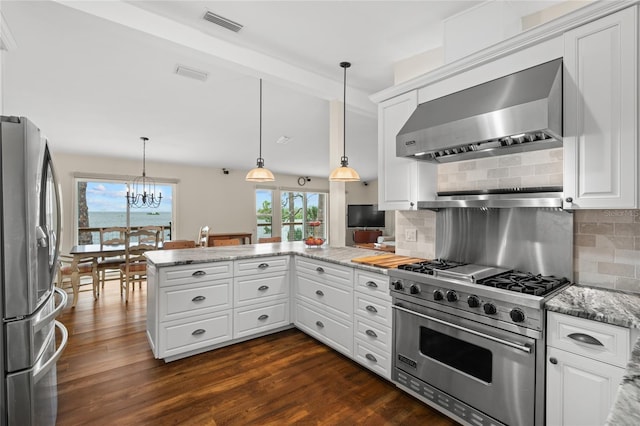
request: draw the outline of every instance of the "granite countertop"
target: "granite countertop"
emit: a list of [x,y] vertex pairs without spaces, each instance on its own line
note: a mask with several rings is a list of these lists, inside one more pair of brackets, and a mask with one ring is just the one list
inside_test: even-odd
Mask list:
[[[629,328],[640,328],[640,295],[576,285],[569,287],[558,295],[547,302],[545,306],[547,310]],[[606,421],[606,425],[640,425],[640,338],[635,343],[623,378],[617,392],[615,401]]]
[[309,248],[302,242],[290,242],[257,244],[230,246],[210,247],[189,249],[148,251],[145,254],[149,262],[157,267],[163,267],[190,264],[235,260],[249,258],[295,254],[305,257],[356,268],[373,272],[387,274],[387,269],[351,262],[351,259],[360,257],[390,254],[385,252],[352,247],[315,247]]

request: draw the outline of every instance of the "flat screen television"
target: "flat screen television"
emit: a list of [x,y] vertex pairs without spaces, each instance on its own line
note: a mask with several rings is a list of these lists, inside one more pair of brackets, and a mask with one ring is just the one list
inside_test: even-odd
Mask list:
[[366,228],[376,228],[385,227],[385,211],[377,209],[377,205],[367,204],[369,205],[359,204],[347,205],[347,226],[351,228],[361,227]]

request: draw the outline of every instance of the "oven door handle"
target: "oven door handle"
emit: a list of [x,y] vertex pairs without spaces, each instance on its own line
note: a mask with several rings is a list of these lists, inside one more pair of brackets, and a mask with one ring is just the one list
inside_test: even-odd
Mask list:
[[529,354],[531,353],[531,349],[529,346],[523,345],[502,339],[476,331],[441,320],[436,318],[425,315],[403,307],[395,305],[392,305],[392,308],[432,321],[481,337],[525,352]]

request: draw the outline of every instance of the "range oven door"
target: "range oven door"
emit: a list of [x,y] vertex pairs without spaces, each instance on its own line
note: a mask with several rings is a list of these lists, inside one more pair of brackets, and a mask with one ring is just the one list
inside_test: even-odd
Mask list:
[[394,367],[410,375],[507,425],[533,425],[535,416],[536,340],[505,331],[429,308],[403,301],[394,305]]

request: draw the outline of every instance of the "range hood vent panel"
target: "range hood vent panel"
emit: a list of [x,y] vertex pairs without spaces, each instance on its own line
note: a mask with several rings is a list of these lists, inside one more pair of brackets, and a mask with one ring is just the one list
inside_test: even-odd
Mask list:
[[561,146],[562,130],[562,59],[557,59],[444,97],[420,104],[398,134],[396,141],[397,156],[435,162],[445,162],[557,147]]

